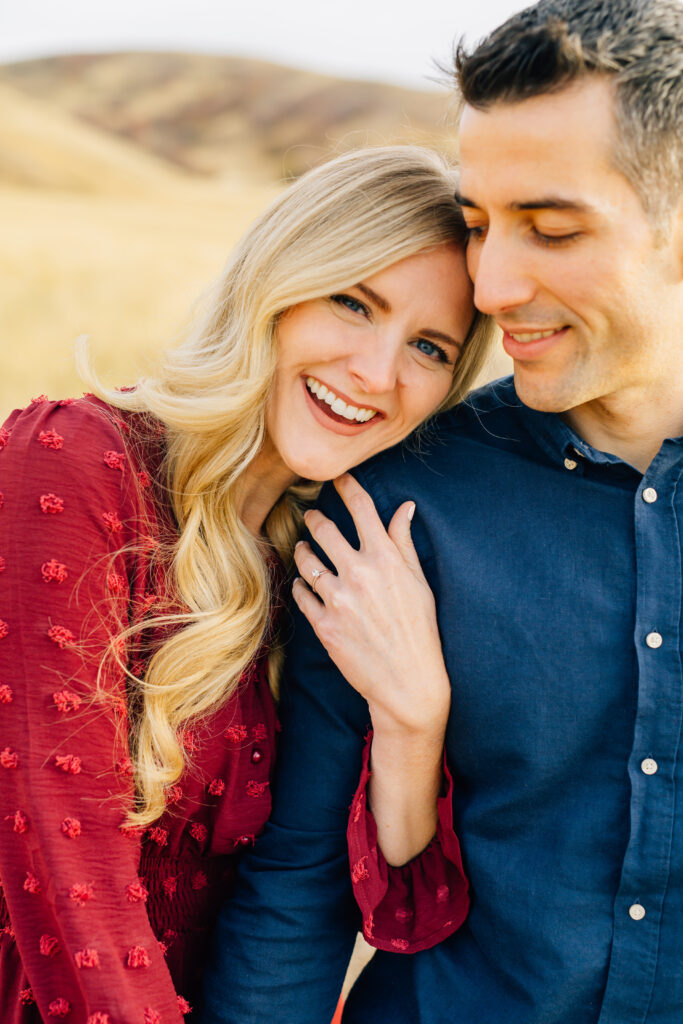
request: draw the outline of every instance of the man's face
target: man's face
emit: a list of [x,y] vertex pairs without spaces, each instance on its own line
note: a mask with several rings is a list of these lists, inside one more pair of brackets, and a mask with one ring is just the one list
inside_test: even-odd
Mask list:
[[613,396],[649,395],[660,381],[683,375],[680,232],[672,229],[664,240],[657,239],[637,193],[610,161],[615,124],[609,83],[596,76],[556,92],[515,103],[498,103],[485,112],[465,107],[460,128],[462,208],[469,228],[468,267],[475,284],[475,305],[493,316],[504,331],[503,346],[513,359],[517,392],[526,405],[542,410],[560,412]]

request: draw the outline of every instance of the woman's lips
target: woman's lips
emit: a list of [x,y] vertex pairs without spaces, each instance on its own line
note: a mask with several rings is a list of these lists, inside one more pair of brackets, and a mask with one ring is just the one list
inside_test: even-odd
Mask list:
[[372,427],[372,425],[384,419],[384,414],[378,413],[369,421],[362,423],[351,421],[333,411],[329,405],[311,393],[305,383],[305,378],[300,378],[307,402],[315,418],[322,425],[336,433],[346,436],[355,435]]

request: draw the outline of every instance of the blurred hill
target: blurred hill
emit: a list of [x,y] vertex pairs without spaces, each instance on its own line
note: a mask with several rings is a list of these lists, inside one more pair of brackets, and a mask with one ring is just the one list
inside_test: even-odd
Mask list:
[[427,91],[412,90],[381,83],[345,80],[251,59],[168,53],[116,53],[100,55],[75,55],[20,62],[0,67],[0,81],[58,110],[74,115],[79,121],[113,135],[191,174],[232,180],[271,181],[297,175],[341,146],[415,141],[451,149],[454,137],[448,122],[452,100],[446,89]]
[[451,100],[447,91],[418,92],[381,84],[347,81],[251,60],[177,54],[140,53],[55,57],[0,66],[0,343],[3,355],[0,377],[0,423],[11,408],[42,392],[58,397],[82,391],[70,359],[76,335],[90,335],[96,367],[110,383],[131,382],[182,329],[195,301],[225,264],[231,248],[255,216],[277,195],[286,179],[342,150],[362,145],[413,141],[451,151],[454,135],[447,122]]

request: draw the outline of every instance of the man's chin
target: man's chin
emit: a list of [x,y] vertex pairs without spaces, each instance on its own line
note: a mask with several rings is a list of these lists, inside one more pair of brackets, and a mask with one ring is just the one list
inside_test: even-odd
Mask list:
[[514,366],[514,381],[516,393],[521,401],[530,408],[540,412],[555,413],[564,413],[577,405],[576,396],[570,394],[568,389],[561,387],[558,382],[554,382],[550,380],[530,380],[528,375]]

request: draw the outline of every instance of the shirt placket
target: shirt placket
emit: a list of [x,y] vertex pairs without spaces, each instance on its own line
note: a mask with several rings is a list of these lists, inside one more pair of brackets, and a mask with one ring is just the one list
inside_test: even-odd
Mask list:
[[681,616],[681,548],[677,504],[683,467],[679,444],[667,441],[641,481],[633,501],[636,551],[636,592],[634,640],[638,678],[637,706],[633,746],[628,766],[631,787],[630,836],[623,861],[620,882],[614,905],[613,938],[605,994],[598,1024],[647,1024],[660,947],[661,916],[670,872],[676,803],[676,771],[682,719],[680,620]]

